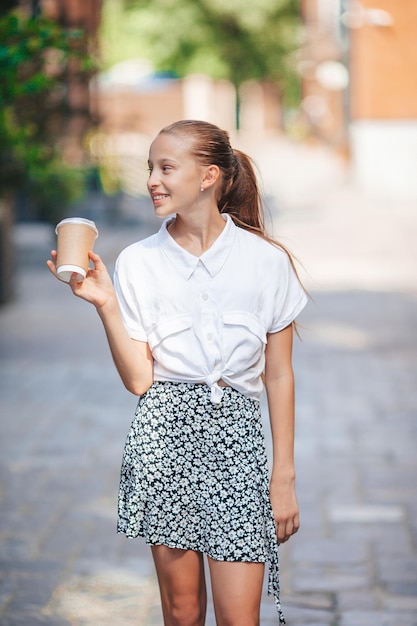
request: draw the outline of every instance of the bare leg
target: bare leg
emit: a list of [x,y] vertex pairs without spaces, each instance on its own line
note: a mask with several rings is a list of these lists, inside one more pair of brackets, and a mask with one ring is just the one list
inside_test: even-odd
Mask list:
[[229,562],[217,561],[208,558],[209,564],[214,606],[217,626],[260,626],[260,609],[264,572],[264,563]]
[[206,591],[203,556],[201,553],[189,550],[174,549],[163,545],[151,546],[159,584],[165,626],[204,626],[205,621],[207,596]]

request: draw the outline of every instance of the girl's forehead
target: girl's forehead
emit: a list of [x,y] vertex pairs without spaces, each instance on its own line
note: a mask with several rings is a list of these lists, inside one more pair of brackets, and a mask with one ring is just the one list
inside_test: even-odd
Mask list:
[[191,156],[190,155],[190,140],[186,138],[174,134],[162,133],[155,138],[150,147],[149,152],[150,158],[173,158],[177,159]]

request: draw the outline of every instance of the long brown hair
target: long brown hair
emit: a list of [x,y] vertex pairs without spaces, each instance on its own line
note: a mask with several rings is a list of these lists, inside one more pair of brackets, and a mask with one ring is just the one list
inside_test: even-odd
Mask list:
[[265,228],[264,210],[255,172],[250,157],[241,151],[233,148],[230,143],[229,134],[215,125],[204,121],[196,120],[180,120],[162,129],[159,134],[176,134],[182,136],[187,136],[190,140],[190,153],[201,166],[217,165],[221,172],[221,186],[218,206],[220,213],[228,213],[239,227],[259,235],[270,243],[279,247],[286,253],[298,278],[292,255],[283,245],[268,235]]

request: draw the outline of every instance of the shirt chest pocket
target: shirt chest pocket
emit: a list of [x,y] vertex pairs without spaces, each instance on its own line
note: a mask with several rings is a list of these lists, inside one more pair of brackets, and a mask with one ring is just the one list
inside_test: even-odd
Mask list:
[[265,329],[260,321],[253,315],[243,312],[223,312],[223,344],[226,358],[249,366],[257,361],[263,353],[267,338]]
[[150,331],[147,338],[148,342],[154,357],[158,360],[158,356],[163,356],[179,359],[183,359],[187,350],[187,346],[190,340],[192,328],[192,319],[190,315],[174,317],[161,322]]

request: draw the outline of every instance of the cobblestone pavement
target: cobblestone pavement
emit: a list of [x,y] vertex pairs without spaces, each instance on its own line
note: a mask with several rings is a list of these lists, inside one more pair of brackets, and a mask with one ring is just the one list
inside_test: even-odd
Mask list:
[[[307,266],[306,283],[314,298],[301,317],[302,342],[296,339],[294,361],[297,378],[297,445],[298,489],[302,519],[300,533],[281,549],[282,599],[289,626],[417,626],[417,309],[415,233],[417,217],[410,208],[364,201],[348,186],[341,190],[331,189],[320,204],[318,190],[314,201],[294,199],[278,215],[278,230]],[[50,276],[42,263],[50,248],[49,234],[40,229],[18,230],[20,257],[15,300],[0,310],[1,431],[0,534],[0,625],[5,626],[162,626],[158,591],[148,548],[138,541],[115,534],[115,510],[121,454],[136,402],[119,382],[95,311]],[[102,227],[96,247],[111,267],[119,250],[154,226],[150,221],[145,227]],[[261,626],[277,624],[273,601],[264,594]],[[206,626],[215,625],[211,603]]]

